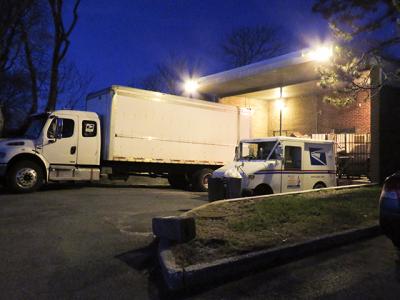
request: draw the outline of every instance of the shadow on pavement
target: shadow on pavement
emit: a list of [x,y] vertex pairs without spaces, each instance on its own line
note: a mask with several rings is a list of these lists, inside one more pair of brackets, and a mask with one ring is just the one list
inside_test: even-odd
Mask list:
[[[104,184],[98,183],[100,184],[70,183],[53,183],[43,186],[39,191],[67,190],[76,190],[84,188],[92,187],[99,188],[124,188],[129,189],[127,188],[136,189],[140,188],[153,189],[159,189],[172,190],[171,186],[159,185],[135,185],[113,184]],[[0,186],[0,195],[14,194],[13,192],[9,191],[4,187]]]
[[155,185],[135,184],[107,184],[97,183],[94,183],[85,185],[87,187],[107,188],[140,188],[159,189],[173,189],[169,186],[165,185]]
[[123,262],[133,269],[147,274],[148,282],[148,295],[150,299],[170,299],[172,295],[168,290],[164,282],[161,274],[161,270],[158,261],[157,256],[158,240],[154,239],[148,246],[123,253],[114,257]]
[[150,244],[145,247],[129,251],[115,256],[118,259],[122,261],[132,268],[136,270],[141,271],[154,267],[154,263],[153,261],[156,256],[157,252],[157,246],[158,242],[155,238]]

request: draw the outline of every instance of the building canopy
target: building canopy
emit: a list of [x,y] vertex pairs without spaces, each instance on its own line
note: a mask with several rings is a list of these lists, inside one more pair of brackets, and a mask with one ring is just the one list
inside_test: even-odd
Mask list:
[[198,82],[199,86],[199,92],[220,97],[244,94],[248,96],[256,96],[259,98],[276,98],[276,94],[280,87],[285,87],[285,94],[289,93],[292,97],[300,94],[320,91],[320,88],[316,84],[319,77],[316,68],[318,63],[313,58],[306,54],[308,50],[303,50],[284,55],[237,68],[199,78]]

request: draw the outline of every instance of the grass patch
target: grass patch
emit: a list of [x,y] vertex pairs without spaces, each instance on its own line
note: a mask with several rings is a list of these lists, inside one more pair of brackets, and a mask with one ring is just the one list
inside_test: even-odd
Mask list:
[[301,242],[318,236],[376,224],[378,219],[378,202],[380,191],[380,186],[351,189],[322,191],[290,195],[278,195],[273,197],[233,202],[218,203],[185,213],[196,218],[196,239],[188,243],[174,246],[173,250],[178,263],[184,266],[204,262],[208,262],[221,258],[241,254],[252,251]]

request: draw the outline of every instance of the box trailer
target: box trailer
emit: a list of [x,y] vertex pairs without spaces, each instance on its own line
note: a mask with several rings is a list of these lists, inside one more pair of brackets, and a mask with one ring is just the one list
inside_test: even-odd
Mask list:
[[239,140],[250,136],[250,125],[251,111],[237,107],[150,91],[118,86],[113,86],[107,89],[88,95],[86,103],[86,111],[61,110],[34,116],[24,138],[4,141],[0,143],[0,167],[0,174],[7,177],[8,186],[17,191],[30,191],[36,189],[44,182],[64,180],[98,180],[102,174],[115,178],[125,178],[133,174],[167,177],[171,185],[178,188],[184,188],[191,184],[196,191],[207,191],[207,184],[213,170],[217,169],[233,159],[235,155],[235,148]]

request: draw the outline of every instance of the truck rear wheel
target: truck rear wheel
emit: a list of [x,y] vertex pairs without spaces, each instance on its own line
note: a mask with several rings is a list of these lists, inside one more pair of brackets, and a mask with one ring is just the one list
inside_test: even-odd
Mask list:
[[189,180],[188,180],[186,175],[184,174],[169,174],[168,177],[168,181],[171,186],[172,187],[178,189],[186,189],[189,185]]
[[27,160],[29,161],[23,161],[17,162],[11,166],[7,174],[7,187],[11,190],[18,193],[26,193],[35,191],[41,187],[43,183],[43,171],[41,167],[35,162]]
[[208,177],[209,179],[212,175],[213,170],[211,169],[206,168],[196,171],[192,176],[192,182],[193,190],[196,191],[203,192],[207,192],[208,190]]

